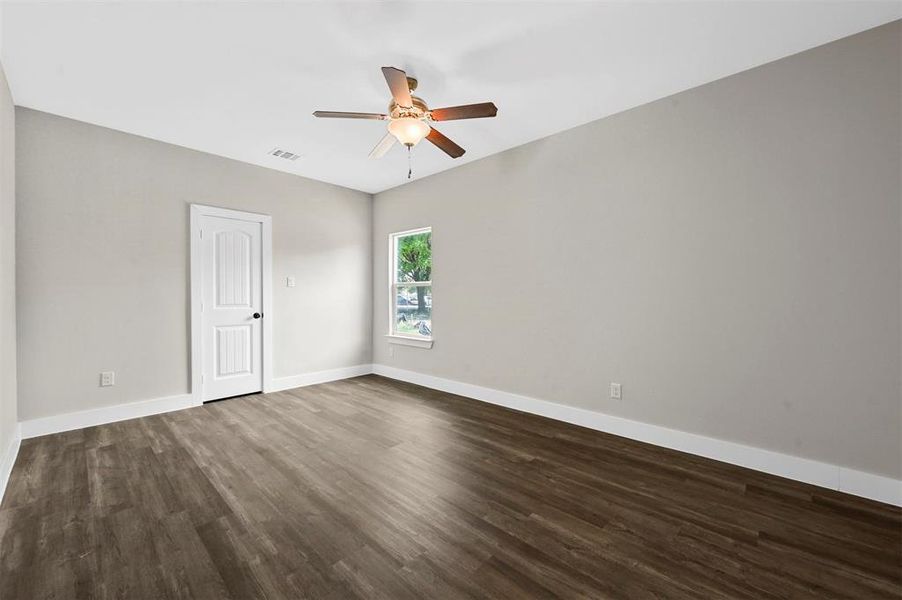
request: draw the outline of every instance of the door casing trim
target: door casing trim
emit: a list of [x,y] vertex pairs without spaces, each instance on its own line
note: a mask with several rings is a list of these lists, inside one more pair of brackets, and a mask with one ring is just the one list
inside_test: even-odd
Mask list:
[[262,383],[264,392],[272,391],[273,339],[272,281],[272,217],[268,215],[198,204],[190,204],[190,341],[191,347],[190,356],[191,392],[192,400],[195,405],[201,405],[203,396],[202,369],[203,362],[201,301],[202,295],[202,262],[200,238],[201,232],[200,217],[207,216],[227,218],[260,223],[262,232],[262,270],[261,274],[263,315],[262,338]]

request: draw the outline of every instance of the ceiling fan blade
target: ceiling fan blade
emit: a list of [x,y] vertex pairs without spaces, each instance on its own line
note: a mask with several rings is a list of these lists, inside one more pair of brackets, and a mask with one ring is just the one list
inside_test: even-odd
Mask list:
[[432,127],[426,138],[428,140],[440,149],[453,158],[457,158],[461,156],[465,153],[464,149]]
[[382,72],[391,91],[394,100],[399,106],[407,108],[412,107],[412,101],[406,73],[402,70],[392,67],[382,67]]
[[435,109],[431,110],[431,118],[435,121],[443,121],[464,119],[494,117],[497,115],[497,107],[491,102]]
[[378,113],[347,112],[329,111],[314,111],[313,116],[321,118],[338,118],[361,119],[383,120],[387,119],[387,115]]
[[396,140],[395,136],[388,132],[377,144],[369,154],[369,158],[374,159],[380,158],[387,153],[389,149],[393,146]]

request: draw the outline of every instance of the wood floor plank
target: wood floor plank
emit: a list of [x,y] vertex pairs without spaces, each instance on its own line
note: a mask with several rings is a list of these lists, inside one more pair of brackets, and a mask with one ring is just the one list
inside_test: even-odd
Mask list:
[[202,407],[23,441],[0,511],[0,598],[35,598],[287,599],[414,598],[902,598],[902,509],[373,375],[332,383],[208,404]]

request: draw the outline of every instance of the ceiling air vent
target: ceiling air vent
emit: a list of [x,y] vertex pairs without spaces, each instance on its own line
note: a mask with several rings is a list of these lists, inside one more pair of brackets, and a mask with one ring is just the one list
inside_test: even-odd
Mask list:
[[268,154],[288,160],[294,161],[298,159],[300,155],[281,149],[275,148]]

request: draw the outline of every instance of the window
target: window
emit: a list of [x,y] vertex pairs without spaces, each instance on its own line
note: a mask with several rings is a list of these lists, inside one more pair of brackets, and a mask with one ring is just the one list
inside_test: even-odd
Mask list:
[[404,343],[424,347],[431,347],[432,337],[432,253],[431,227],[392,234],[390,238],[390,267],[391,271],[390,300],[390,335],[395,343]]

